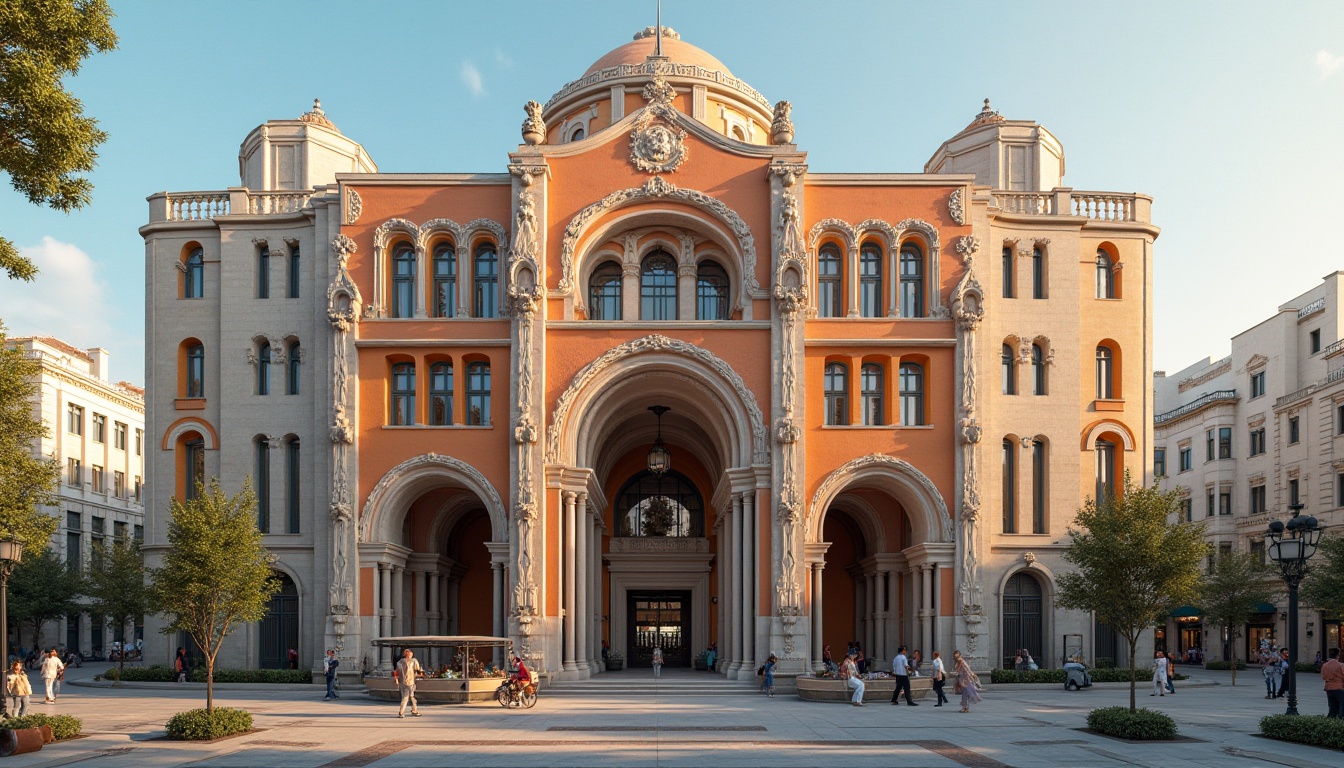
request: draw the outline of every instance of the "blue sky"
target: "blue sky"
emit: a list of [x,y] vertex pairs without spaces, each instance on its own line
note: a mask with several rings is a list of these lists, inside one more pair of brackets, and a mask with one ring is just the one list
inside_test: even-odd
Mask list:
[[[1344,133],[1344,3],[1139,2],[1105,5],[1071,2],[949,2],[929,3],[664,0],[663,22],[715,56],[771,100],[792,100],[798,141],[813,170],[917,172],[939,144],[967,124],[987,95],[1007,118],[1038,120],[1064,142],[1070,187],[1152,194],[1154,221],[1164,230],[1156,245],[1156,368],[1174,371],[1207,355],[1225,355],[1231,337],[1344,265]],[[5,183],[0,190],[0,229],[44,266],[36,286],[0,280],[0,315],[14,334],[50,333],[82,346],[106,345],[113,353],[113,377],[141,382],[143,377],[143,242],[135,230],[147,220],[146,196],[158,190],[219,190],[237,183],[237,147],[249,130],[267,119],[297,117],[319,96],[331,120],[365,146],[382,171],[499,171],[516,142],[526,99],[543,100],[653,20],[653,0],[562,2],[175,2],[113,0],[120,48],[89,61],[70,86],[111,137],[101,150],[93,205],[70,216],[30,206]]]

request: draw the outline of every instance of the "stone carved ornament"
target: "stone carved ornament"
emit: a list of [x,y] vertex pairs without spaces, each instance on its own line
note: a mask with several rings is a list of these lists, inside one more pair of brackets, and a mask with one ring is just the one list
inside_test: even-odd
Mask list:
[[849,461],[829,474],[822,482],[815,494],[809,512],[809,519],[819,519],[822,503],[830,501],[843,485],[861,470],[870,467],[890,467],[911,480],[933,501],[940,529],[940,541],[952,541],[952,524],[951,517],[941,494],[931,480],[911,464],[903,459],[884,454],[870,454]]
[[580,237],[591,223],[602,214],[636,201],[647,199],[672,199],[710,211],[734,233],[744,262],[741,299],[744,303],[761,290],[755,275],[757,255],[751,230],[736,212],[717,199],[698,191],[679,188],[661,177],[654,177],[641,186],[616,191],[582,209],[568,224],[564,233],[561,252],[562,274],[558,289],[559,295],[571,295],[575,290],[575,254]]
[[783,145],[793,143],[795,130],[791,115],[791,102],[782,100],[775,104],[771,126],[772,144]]
[[711,367],[720,377],[731,385],[747,409],[753,438],[752,443],[753,459],[754,463],[767,463],[768,457],[763,417],[754,395],[734,369],[726,362],[708,350],[690,343],[655,334],[626,342],[611,349],[581,369],[558,400],[548,429],[546,461],[559,464],[561,437],[569,411],[580,391],[602,371],[621,360],[644,353],[665,351],[696,359]]
[[958,225],[966,225],[965,212],[963,202],[963,195],[964,191],[961,187],[952,191],[949,196],[948,203],[948,209],[950,218]]
[[362,199],[357,190],[348,188],[346,198],[346,211],[345,224],[350,225],[357,222],[362,212]]
[[353,521],[353,510],[348,473],[348,451],[354,437],[353,426],[346,414],[349,407],[348,383],[350,378],[348,355],[348,333],[359,320],[361,301],[360,293],[348,270],[348,259],[357,249],[356,243],[348,236],[337,234],[330,242],[331,251],[337,262],[337,273],[328,290],[327,317],[333,331],[333,408],[330,435],[333,445],[333,465],[329,512],[333,525],[331,571],[329,590],[329,613],[333,617],[332,626],[338,652],[343,649],[346,621],[344,617],[350,613],[353,596],[353,582],[349,553],[350,526]]
[[979,491],[977,446],[981,438],[982,430],[976,419],[976,380],[975,331],[984,315],[982,290],[972,271],[974,256],[979,247],[979,240],[972,236],[963,236],[957,240],[955,248],[966,270],[951,296],[951,308],[958,332],[961,384],[957,405],[962,465],[960,523],[961,571],[959,589],[962,611],[971,627],[969,642],[973,651],[976,634],[975,627],[980,620],[982,598],[979,573],[978,528],[981,501]]
[[675,89],[659,74],[644,89],[643,96],[649,103],[640,113],[634,122],[634,129],[630,136],[631,161],[639,170],[651,173],[668,173],[676,171],[687,158],[688,150],[685,144],[686,131],[679,126],[679,114],[671,103],[676,94]]
[[533,100],[525,103],[524,108],[527,115],[521,126],[521,133],[525,143],[529,145],[535,145],[544,143],[547,129],[542,115],[543,109],[541,104]]

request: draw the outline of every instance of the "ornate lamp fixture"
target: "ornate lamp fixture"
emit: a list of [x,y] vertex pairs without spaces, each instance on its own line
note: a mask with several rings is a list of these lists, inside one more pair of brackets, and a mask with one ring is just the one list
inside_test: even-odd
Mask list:
[[647,467],[650,472],[660,475],[668,471],[671,464],[671,457],[670,452],[661,438],[661,416],[671,410],[669,406],[655,405],[647,409],[655,413],[658,421],[658,431],[656,439],[647,456]]
[[1302,516],[1303,504],[1293,504],[1288,507],[1295,514],[1287,523],[1277,520],[1270,523],[1267,534],[1267,555],[1279,566],[1289,591],[1288,617],[1289,649],[1287,715],[1297,715],[1295,669],[1298,653],[1298,587],[1307,570],[1307,563],[1316,553],[1322,531],[1315,516]]

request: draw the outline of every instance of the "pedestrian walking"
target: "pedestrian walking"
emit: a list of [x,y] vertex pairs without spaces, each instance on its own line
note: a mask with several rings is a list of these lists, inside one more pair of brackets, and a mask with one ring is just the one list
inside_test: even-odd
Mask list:
[[288,652],[288,656],[289,668],[292,670],[298,670],[299,656],[297,649],[291,647]]
[[939,707],[948,702],[944,689],[946,678],[946,674],[944,664],[939,651],[934,651],[932,655],[931,665],[932,673],[932,686],[935,693],[937,702],[934,706]]
[[1276,698],[1281,698],[1286,697],[1289,680],[1288,672],[1290,663],[1288,648],[1283,648],[1280,652],[1280,656],[1277,662],[1280,671],[1279,676],[1279,685]]
[[324,700],[329,700],[341,698],[335,690],[337,668],[339,667],[339,661],[335,655],[335,651],[329,649],[324,660],[324,673],[326,684],[326,695]]
[[898,653],[893,662],[893,674],[896,684],[891,702],[892,705],[897,705],[902,691],[905,693],[907,706],[919,706],[913,700],[911,692],[909,661],[906,655],[906,646],[902,645],[898,649]]
[[711,673],[715,671],[715,666],[718,658],[717,643],[713,642],[710,646],[707,652],[706,661],[707,670]]
[[652,663],[653,675],[655,679],[660,678],[660,674],[663,663],[663,654],[660,647],[654,647],[652,653]]
[[768,658],[764,668],[764,689],[767,696],[773,699],[774,695],[774,675],[777,664],[777,657],[772,653]]
[[1327,717],[1344,719],[1344,664],[1340,660],[1340,648],[1331,648],[1328,652],[1328,660],[1322,665],[1320,673],[1324,684],[1328,707]]
[[177,674],[177,683],[184,683],[187,681],[188,667],[185,648],[178,647],[174,663],[174,668]]
[[1152,665],[1153,674],[1152,679],[1154,690],[1149,696],[1166,696],[1165,690],[1167,679],[1167,660],[1165,655],[1159,650],[1155,655]]
[[839,673],[841,678],[845,680],[848,687],[854,691],[851,697],[852,706],[863,706],[863,701],[866,685],[860,677],[855,661],[857,652],[851,645],[844,661],[841,665]]
[[404,718],[406,705],[409,702],[413,716],[417,717],[421,716],[415,696],[417,678],[424,676],[424,672],[418,660],[414,659],[412,650],[408,648],[403,651],[403,658],[398,661],[394,670],[394,674],[397,678],[399,691],[401,697],[398,718]]
[[59,658],[57,651],[53,647],[41,664],[41,675],[46,687],[46,699],[44,703],[51,704],[56,702],[56,693],[55,688],[59,675],[64,670],[64,665]]
[[30,681],[21,661],[16,660],[12,663],[7,682],[7,694],[10,699],[10,714],[14,717],[22,717],[27,711],[28,704],[32,691]]
[[1174,667],[1176,660],[1174,653],[1166,652],[1167,664],[1167,672],[1168,672],[1166,684],[1167,692],[1173,695],[1175,694],[1174,681],[1175,671]]
[[982,701],[979,691],[980,681],[958,650],[953,654],[954,666],[953,675],[955,679],[954,692],[961,695],[961,713],[969,713],[970,705]]

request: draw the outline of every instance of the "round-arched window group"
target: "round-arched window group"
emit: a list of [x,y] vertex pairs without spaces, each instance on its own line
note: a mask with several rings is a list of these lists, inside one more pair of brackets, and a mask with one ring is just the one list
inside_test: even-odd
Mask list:
[[[671,321],[689,319],[681,316],[681,290],[678,261],[666,250],[658,248],[645,255],[638,265],[638,319],[649,321]],[[588,315],[590,319],[606,321],[632,319],[624,317],[625,273],[621,264],[614,260],[606,260],[598,264],[590,274],[588,284]],[[694,301],[695,320],[729,320],[731,311],[730,293],[731,285],[727,270],[713,259],[702,259],[695,268]]]

